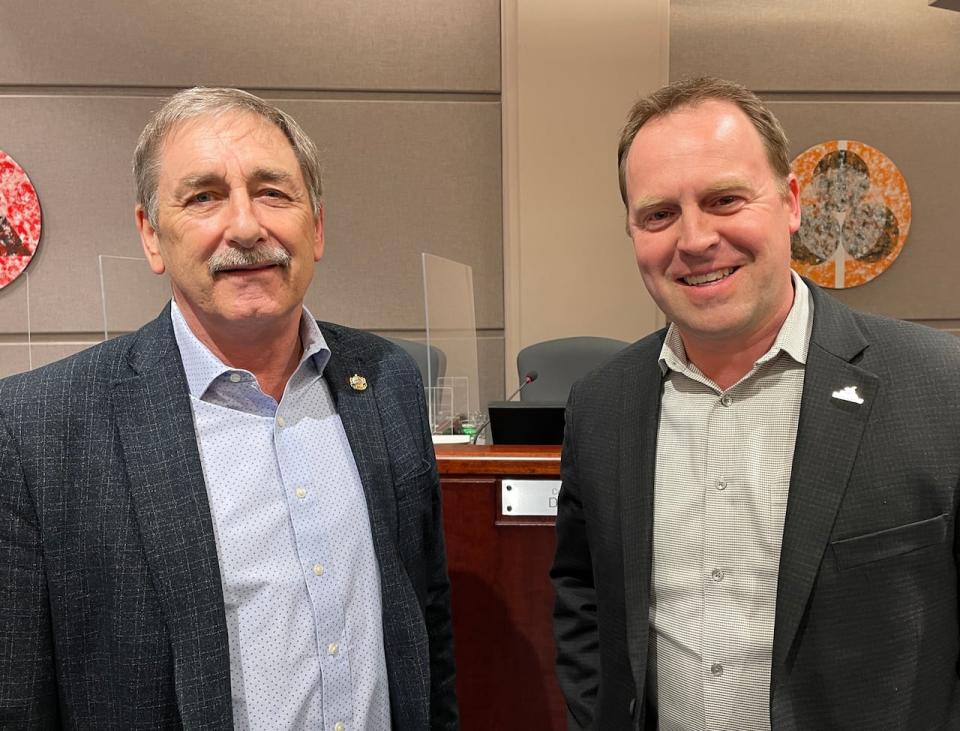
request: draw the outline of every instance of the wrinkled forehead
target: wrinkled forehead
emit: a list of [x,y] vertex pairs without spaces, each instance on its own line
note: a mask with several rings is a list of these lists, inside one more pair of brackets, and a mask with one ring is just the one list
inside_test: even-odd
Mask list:
[[271,121],[253,112],[245,110],[226,110],[207,112],[186,118],[175,123],[164,136],[161,146],[161,154],[181,149],[182,147],[196,144],[197,140],[218,140],[226,147],[239,144],[250,138],[260,142],[269,141],[276,144],[282,141],[292,152],[293,148],[283,131]]

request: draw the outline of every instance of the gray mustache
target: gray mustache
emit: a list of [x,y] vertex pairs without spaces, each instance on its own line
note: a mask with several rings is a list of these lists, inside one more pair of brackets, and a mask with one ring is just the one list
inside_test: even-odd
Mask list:
[[268,247],[262,246],[254,249],[230,248],[212,255],[208,260],[208,269],[211,275],[221,271],[239,268],[266,265],[274,265],[284,267],[290,266],[291,255],[281,247]]

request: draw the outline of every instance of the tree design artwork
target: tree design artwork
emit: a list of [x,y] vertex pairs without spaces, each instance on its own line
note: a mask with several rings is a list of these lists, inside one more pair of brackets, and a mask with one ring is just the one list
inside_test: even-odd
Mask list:
[[854,141],[839,141],[810,148],[792,163],[801,183],[802,225],[791,238],[791,251],[794,268],[826,287],[841,288],[856,286],[876,277],[890,265],[902,248],[910,222],[910,205],[906,185],[893,163],[873,148]]
[[20,165],[6,153],[0,150],[0,290],[13,282],[24,272],[34,257],[40,242],[42,226],[40,205],[35,188]]
[[5,216],[0,215],[0,256],[17,256],[28,255],[29,252],[22,242],[20,237],[10,224]]

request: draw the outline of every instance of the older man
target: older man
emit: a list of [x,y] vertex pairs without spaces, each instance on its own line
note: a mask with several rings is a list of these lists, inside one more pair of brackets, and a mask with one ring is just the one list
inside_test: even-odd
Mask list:
[[956,519],[960,485],[960,339],[925,328],[853,312],[791,272],[790,237],[800,224],[799,186],[788,165],[787,142],[780,125],[755,95],[738,85],[711,78],[671,84],[635,104],[622,135],[619,153],[621,187],[637,261],[647,289],[673,324],[637,343],[576,386],[569,400],[554,565],[559,676],[574,728],[619,729],[960,729],[960,705]]
[[403,353],[380,338],[314,319],[302,302],[324,244],[319,163],[315,146],[292,118],[263,100],[239,90],[197,88],[175,94],[146,126],[136,150],[137,224],[151,269],[170,276],[174,299],[160,317],[142,329],[45,368],[0,382],[0,726],[62,726],[88,728],[422,729],[457,727],[449,600],[438,482],[417,369]]

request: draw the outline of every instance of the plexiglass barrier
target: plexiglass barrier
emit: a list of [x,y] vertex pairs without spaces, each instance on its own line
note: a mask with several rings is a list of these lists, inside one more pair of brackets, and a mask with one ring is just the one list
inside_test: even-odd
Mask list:
[[33,369],[33,358],[29,285],[29,271],[24,271],[16,280],[0,290],[0,311],[8,327],[12,332],[3,335],[0,344],[0,378]]
[[171,297],[170,285],[167,277],[154,274],[143,257],[130,257],[107,255],[99,255],[99,259],[103,329],[104,339],[136,330],[148,322],[156,318]]
[[[427,345],[442,350],[446,357],[445,376],[437,380],[437,389],[426,389],[434,434],[460,434],[483,420],[480,410],[477,345],[472,269],[467,265],[426,253],[422,257],[424,289]],[[433,382],[434,375],[428,371],[428,383]]]
[[100,283],[101,325],[98,332],[82,332],[67,334],[35,331],[34,322],[49,319],[38,317],[46,303],[31,288],[31,274],[26,270],[17,281],[0,290],[0,314],[22,326],[23,330],[10,329],[9,334],[0,335],[0,377],[31,370],[71,355],[104,339],[135,330],[157,316],[170,298],[169,279],[153,274],[144,258],[107,255],[98,255],[98,263]]

